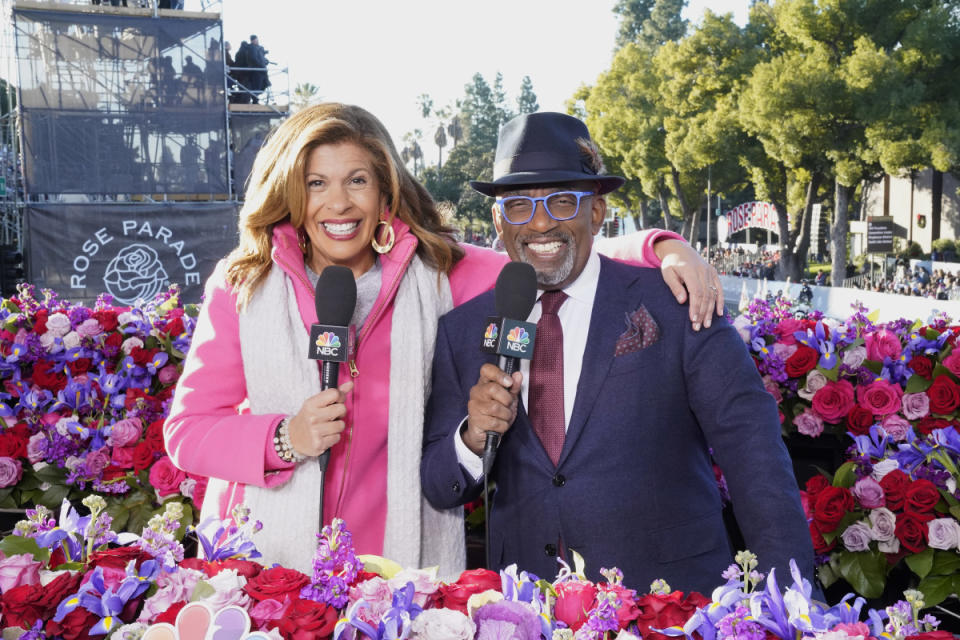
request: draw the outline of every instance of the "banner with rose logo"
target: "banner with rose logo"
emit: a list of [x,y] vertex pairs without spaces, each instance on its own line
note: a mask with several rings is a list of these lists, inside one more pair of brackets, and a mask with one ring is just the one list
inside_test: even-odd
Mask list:
[[49,204],[28,207],[25,213],[26,235],[27,279],[39,288],[52,289],[65,299],[92,305],[101,293],[109,293],[117,305],[131,305],[140,300],[148,301],[174,283],[180,287],[180,295],[185,302],[200,302],[203,284],[219,260],[237,245],[237,211],[235,203],[223,202],[190,203],[173,202],[156,204]]

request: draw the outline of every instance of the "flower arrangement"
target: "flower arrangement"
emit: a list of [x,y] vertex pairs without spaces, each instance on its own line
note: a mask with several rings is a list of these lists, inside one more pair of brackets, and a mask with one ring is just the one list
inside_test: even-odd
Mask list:
[[[241,506],[234,511],[232,524],[211,520],[195,528],[205,558],[184,559],[174,534],[185,514],[178,502],[167,503],[164,513],[154,516],[140,535],[111,533],[103,497],[89,496],[83,500],[91,515],[82,517],[65,501],[58,520],[44,507],[37,507],[0,545],[0,610],[4,627],[25,640],[109,638],[132,640],[144,637],[195,637],[196,621],[180,613],[195,612],[198,602],[212,614],[240,610],[244,626],[220,627],[218,639],[239,640],[244,637],[307,640],[481,639],[556,640],[659,640],[676,636],[715,638],[871,638],[938,638],[935,618],[920,615],[924,596],[917,592],[888,610],[862,612],[863,600],[827,607],[810,599],[811,588],[794,569],[793,584],[781,593],[772,571],[763,588],[754,557],[744,551],[725,575],[727,584],[715,590],[712,597],[674,592],[660,580],[643,596],[623,585],[623,575],[615,569],[602,571],[605,581],[594,583],[584,578],[580,559],[574,569],[564,566],[556,580],[549,582],[511,566],[499,573],[485,570],[465,571],[456,582],[442,583],[431,570],[402,569],[384,558],[354,555],[347,528],[338,520],[320,534],[313,578],[282,566],[265,567],[253,561],[258,555],[251,538],[260,527]],[[168,635],[149,635],[154,625],[170,625]]]
[[92,309],[70,304],[47,290],[38,293],[31,285],[22,285],[18,296],[1,301],[0,308],[0,486],[0,507],[11,508],[39,505],[56,508],[65,497],[75,501],[91,491],[105,498],[115,531],[139,531],[152,516],[163,511],[162,500],[179,499],[189,516],[192,512],[191,501],[198,506],[207,481],[176,469],[165,453],[162,424],[192,336],[197,308],[181,305],[175,286],[151,302],[127,308],[110,306],[110,297],[103,294]]
[[946,315],[938,315],[927,324],[902,320],[876,325],[863,308],[856,308],[854,314],[844,322],[828,319],[816,312],[801,320],[790,316],[790,302],[779,298],[772,301],[756,300],[734,322],[756,363],[768,390],[778,402],[785,434],[797,433],[814,438],[824,433],[866,435],[877,422],[898,440],[903,440],[909,426],[925,434],[949,424],[960,426],[960,350],[955,349],[960,331]]

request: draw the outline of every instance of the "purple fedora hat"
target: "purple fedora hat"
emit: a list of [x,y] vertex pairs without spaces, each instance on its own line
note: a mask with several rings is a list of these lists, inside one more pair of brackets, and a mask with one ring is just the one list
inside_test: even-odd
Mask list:
[[590,140],[590,134],[585,124],[577,118],[560,113],[550,112],[538,112],[518,116],[505,123],[500,131],[497,144],[492,182],[469,181],[472,188],[488,196],[494,196],[498,188],[519,185],[532,185],[589,180],[599,183],[598,194],[603,195],[624,185],[625,179],[618,176],[597,174],[591,165],[590,158],[579,146],[578,139]]

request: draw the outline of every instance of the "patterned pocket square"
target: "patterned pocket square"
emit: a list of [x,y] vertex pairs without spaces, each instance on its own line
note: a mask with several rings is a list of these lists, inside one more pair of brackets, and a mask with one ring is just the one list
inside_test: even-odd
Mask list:
[[627,329],[619,336],[615,349],[615,357],[638,351],[651,345],[660,338],[660,329],[652,316],[642,304],[635,311],[626,315]]

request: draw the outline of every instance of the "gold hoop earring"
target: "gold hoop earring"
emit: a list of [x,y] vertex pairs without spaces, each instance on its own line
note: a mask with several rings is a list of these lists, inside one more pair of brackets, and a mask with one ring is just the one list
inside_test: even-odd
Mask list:
[[[379,254],[386,254],[393,248],[395,241],[395,233],[390,223],[384,220],[380,220],[378,224],[371,242],[373,249]],[[377,240],[377,232],[379,229],[380,225],[386,225],[387,233],[387,239],[385,243],[381,245]]]
[[309,246],[307,238],[301,229],[297,231],[297,238],[298,246],[302,254],[305,255],[307,254]]

